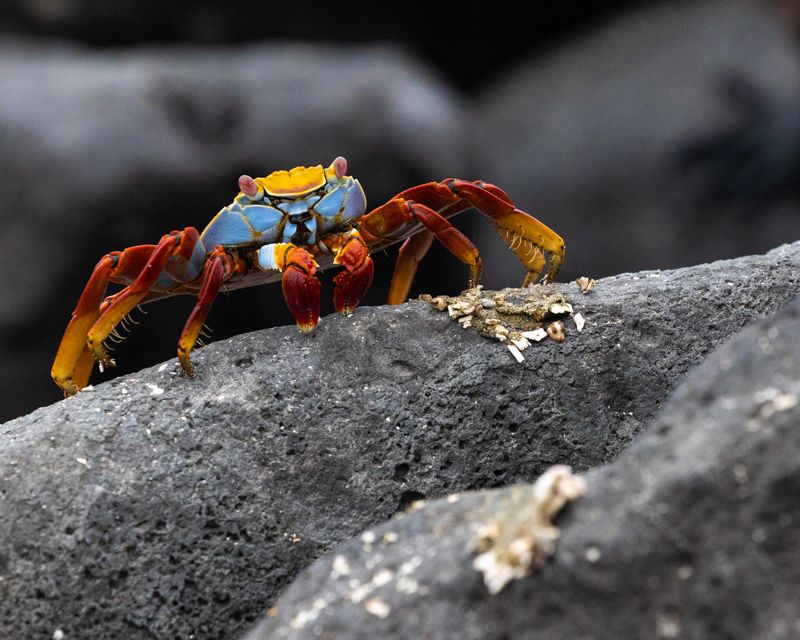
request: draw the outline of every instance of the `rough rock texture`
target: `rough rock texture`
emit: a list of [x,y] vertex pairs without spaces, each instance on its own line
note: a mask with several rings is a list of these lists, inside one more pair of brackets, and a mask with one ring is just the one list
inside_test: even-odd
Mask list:
[[[800,94],[800,57],[794,32],[760,0],[703,0],[694,2],[657,2],[619,17],[545,55],[530,58],[486,91],[474,110],[470,172],[503,186],[518,206],[557,230],[565,238],[568,250],[563,274],[570,279],[583,275],[599,277],[631,270],[672,268],[765,251],[780,243],[800,239],[800,200],[779,200],[762,209],[745,211],[728,202],[714,206],[702,200],[715,174],[682,170],[679,160],[684,149],[701,138],[728,132],[746,118],[724,93],[731,76],[741,76],[758,89],[769,112],[795,111]],[[777,126],[778,132],[768,128],[748,130],[740,158],[728,152],[729,164],[752,162],[754,175],[734,176],[739,190],[774,182],[770,167],[784,168],[789,162],[771,162],[784,148],[776,140],[797,138],[797,128]],[[481,248],[486,268],[486,286],[505,286],[511,274],[523,273],[503,245],[488,236]],[[744,168],[721,166],[717,171],[736,171]]]
[[[397,46],[342,47],[282,44],[211,49],[167,47],[101,53],[61,44],[46,45],[3,40],[0,47],[0,235],[4,240],[4,258],[0,264],[0,386],[7,391],[0,415],[3,421],[59,398],[59,393],[46,376],[61,336],[93,268],[104,254],[133,245],[157,242],[165,233],[192,225],[201,230],[238,193],[237,179],[240,174],[261,175],[299,165],[330,164],[339,154],[347,157],[351,173],[362,181],[370,204],[376,206],[412,184],[463,174],[459,98],[416,58]],[[283,304],[269,304],[271,294],[262,289],[234,295],[227,314],[214,314],[210,320],[220,336],[292,321]],[[149,344],[175,345],[190,308],[160,303],[161,324],[175,331],[155,330],[148,335]],[[384,302],[387,289],[376,284],[374,305]],[[380,277],[391,278],[391,267],[381,265]]]
[[248,640],[317,638],[548,639],[686,638],[691,639],[797,638],[800,634],[800,299],[771,318],[747,329],[704,362],[675,393],[651,428],[614,463],[586,474],[587,491],[557,523],[563,532],[556,552],[542,571],[509,584],[499,594],[490,596],[473,564],[476,536],[489,520],[513,522],[524,507],[511,499],[527,489],[523,487],[452,496],[401,515],[349,542],[302,574]]
[[586,296],[574,284],[560,285],[587,324],[580,334],[569,320],[565,342],[544,341],[529,348],[521,365],[501,343],[483,338],[420,301],[399,307],[361,308],[351,318],[325,317],[314,333],[303,337],[292,326],[248,334],[196,351],[197,379],[177,376],[177,359],[104,385],[0,426],[0,637],[50,638],[58,627],[72,638],[234,638],[252,626],[298,572],[334,546],[422,498],[533,480],[552,463],[568,463],[580,471],[612,460],[651,419],[667,394],[704,355],[752,321],[770,313],[800,292],[800,242],[759,256],[674,271],[624,275],[603,280]]

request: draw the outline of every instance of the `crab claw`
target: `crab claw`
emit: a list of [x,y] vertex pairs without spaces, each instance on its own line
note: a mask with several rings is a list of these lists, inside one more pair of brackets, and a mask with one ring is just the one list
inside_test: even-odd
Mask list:
[[286,262],[283,272],[282,284],[284,294],[287,304],[295,319],[300,330],[304,333],[312,331],[316,326],[319,320],[320,298],[320,283],[314,276],[317,266],[312,257],[308,252],[302,249],[292,248],[286,255]]
[[333,262],[346,268],[334,278],[335,289],[334,294],[334,304],[338,313],[345,316],[350,315],[366,293],[372,281],[374,270],[374,266],[365,243],[357,231],[352,231],[346,235],[344,244]]
[[361,266],[351,272],[345,270],[337,275],[334,279],[335,288],[334,293],[334,303],[337,313],[345,316],[350,315],[368,290],[373,278],[374,266],[371,257],[367,256]]

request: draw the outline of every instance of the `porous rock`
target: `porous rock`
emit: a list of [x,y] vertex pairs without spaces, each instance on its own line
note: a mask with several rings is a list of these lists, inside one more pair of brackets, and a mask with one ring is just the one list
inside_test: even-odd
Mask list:
[[438,498],[450,493],[531,481],[553,463],[566,463],[579,472],[611,460],[646,426],[669,391],[711,350],[753,320],[767,315],[800,292],[800,244],[780,247],[769,254],[674,271],[629,274],[598,281],[591,293],[581,294],[577,283],[558,285],[587,323],[580,333],[569,320],[563,343],[546,340],[530,346],[519,364],[502,343],[483,338],[421,301],[397,307],[360,308],[350,318],[325,317],[313,333],[301,336],[293,325],[244,335],[195,351],[196,380],[178,376],[177,359],[101,385],[95,371],[95,388],[0,427],[0,635],[7,637],[51,637],[57,627],[73,638],[233,638],[251,627],[300,570],[338,544],[422,498]]
[[508,584],[492,596],[474,566],[476,538],[489,522],[498,527],[515,521],[523,509],[513,495],[533,495],[529,485],[452,496],[423,505],[359,536],[303,572],[248,640],[323,638],[540,639],[707,638],[796,638],[800,633],[800,350],[800,299],[771,318],[747,329],[707,359],[675,393],[651,428],[613,463],[586,473],[587,491],[556,524],[562,530],[557,549],[542,570]]

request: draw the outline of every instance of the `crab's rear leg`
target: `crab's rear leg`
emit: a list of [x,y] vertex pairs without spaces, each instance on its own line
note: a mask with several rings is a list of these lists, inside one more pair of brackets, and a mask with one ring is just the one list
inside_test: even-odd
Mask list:
[[[163,272],[167,271],[167,280],[173,284],[182,280],[189,281],[201,273],[204,257],[204,253],[197,231],[190,227],[181,232],[176,231],[164,236],[152,252],[134,282],[110,299],[110,303],[101,310],[100,316],[88,332],[87,344],[95,359],[107,366],[114,366],[114,362],[108,355],[103,344],[119,322],[135,307],[140,303],[159,279]],[[196,250],[199,243],[202,250]]]
[[[389,237],[403,228],[418,222],[430,232],[454,255],[469,266],[471,272],[470,287],[476,286],[480,281],[482,266],[478,250],[465,235],[455,228],[438,212],[425,205],[405,198],[401,194],[361,219],[361,231],[370,242],[376,242],[383,238]],[[412,189],[403,194],[410,194],[416,190]],[[423,185],[420,190],[432,185]],[[446,205],[447,201],[436,204]],[[405,277],[410,285],[407,273]],[[433,187],[439,187],[434,182]]]
[[64,391],[65,395],[73,395],[87,385],[95,359],[87,344],[87,335],[99,317],[106,294],[109,281],[122,282],[132,282],[141,272],[155,249],[156,245],[140,245],[106,255],[97,264],[85,288],[62,339],[51,372],[53,379]]
[[428,251],[434,238],[434,233],[425,229],[408,238],[400,248],[390,288],[388,300],[388,305],[398,305],[404,303],[408,298],[410,290],[419,262]]
[[449,180],[444,183],[454,195],[465,200],[489,218],[493,225],[523,263],[528,271],[524,285],[532,284],[541,272],[545,263],[542,251],[547,251],[550,255],[549,268],[542,281],[544,283],[552,282],[559,270],[563,259],[565,248],[563,240],[559,235],[533,217],[516,208],[505,193],[493,185],[478,182],[474,183],[461,180]]

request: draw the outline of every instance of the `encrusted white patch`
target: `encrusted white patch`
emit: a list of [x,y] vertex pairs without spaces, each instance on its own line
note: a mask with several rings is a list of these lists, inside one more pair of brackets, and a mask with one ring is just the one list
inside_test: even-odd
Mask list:
[[547,470],[533,485],[512,488],[508,503],[499,515],[482,524],[478,531],[474,549],[481,552],[474,560],[473,567],[483,574],[485,583],[490,593],[498,593],[509,581],[527,576],[534,567],[541,566],[554,551],[560,531],[552,524],[551,519],[569,501],[576,499],[585,493],[586,483],[584,478],[572,475],[571,469],[565,465],[556,465]]

